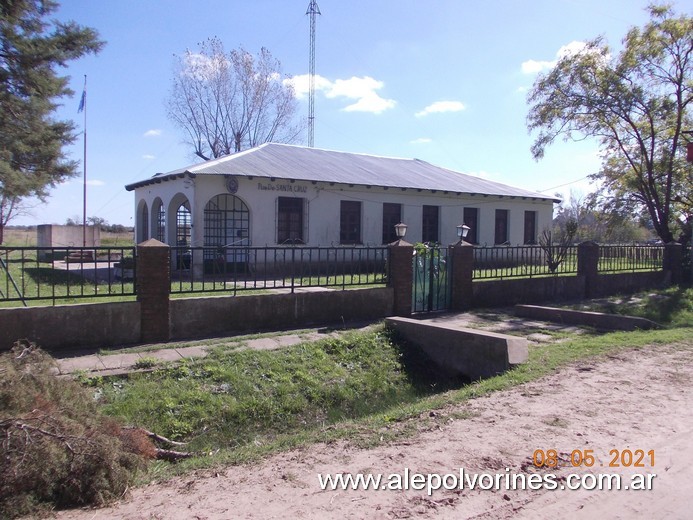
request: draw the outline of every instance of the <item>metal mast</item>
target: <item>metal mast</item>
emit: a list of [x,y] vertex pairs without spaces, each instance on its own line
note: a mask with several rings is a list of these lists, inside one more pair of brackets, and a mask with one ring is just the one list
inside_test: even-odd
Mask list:
[[314,118],[315,76],[315,45],[316,23],[316,16],[321,14],[318,6],[316,0],[311,0],[305,15],[310,15],[310,34],[309,79],[309,111],[308,115],[309,133],[309,147],[314,147]]

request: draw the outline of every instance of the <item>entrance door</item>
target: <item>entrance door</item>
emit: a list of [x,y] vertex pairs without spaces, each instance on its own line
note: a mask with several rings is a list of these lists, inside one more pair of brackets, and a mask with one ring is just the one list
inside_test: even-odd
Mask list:
[[413,282],[412,309],[414,313],[442,311],[450,309],[450,279],[448,265],[447,248],[433,247],[421,247],[416,249],[413,258]]

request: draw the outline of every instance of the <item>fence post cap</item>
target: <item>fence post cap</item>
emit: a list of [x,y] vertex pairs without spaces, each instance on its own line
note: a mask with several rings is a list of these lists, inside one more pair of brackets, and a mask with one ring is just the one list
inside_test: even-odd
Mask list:
[[156,239],[152,238],[151,238],[147,240],[138,244],[137,243],[137,247],[156,248],[168,248],[170,247],[166,244]]
[[412,247],[414,246],[410,243],[402,239],[399,239],[389,244],[388,243],[388,247],[394,247],[407,246]]
[[467,242],[463,240],[458,241],[448,246],[452,248],[461,247],[474,247],[474,244]]

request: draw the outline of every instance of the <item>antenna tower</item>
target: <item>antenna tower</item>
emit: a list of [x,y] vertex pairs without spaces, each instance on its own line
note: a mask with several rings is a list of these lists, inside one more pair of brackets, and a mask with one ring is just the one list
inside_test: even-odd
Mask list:
[[310,29],[309,74],[309,111],[308,115],[309,133],[309,147],[314,147],[314,121],[315,117],[314,112],[315,84],[315,45],[316,23],[316,16],[321,14],[318,6],[316,0],[311,0],[305,15],[310,15]]

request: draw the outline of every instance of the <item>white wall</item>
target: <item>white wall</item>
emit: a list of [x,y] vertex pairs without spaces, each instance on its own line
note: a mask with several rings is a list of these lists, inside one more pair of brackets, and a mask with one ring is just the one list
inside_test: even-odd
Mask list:
[[[457,241],[456,226],[462,223],[463,207],[479,208],[479,243],[492,245],[494,241],[495,209],[509,209],[509,242],[514,245],[524,243],[524,211],[537,211],[537,234],[551,224],[553,205],[551,201],[504,197],[460,195],[426,191],[393,189],[306,182],[238,177],[238,189],[235,195],[245,202],[250,212],[250,230],[251,244],[255,246],[276,245],[276,201],[279,196],[304,198],[307,202],[307,244],[313,246],[339,245],[340,200],[356,200],[362,202],[361,228],[363,245],[380,245],[382,241],[382,202],[402,203],[402,221],[408,225],[406,240],[410,242],[420,241],[422,232],[422,205],[436,205],[440,207],[440,242],[448,245]],[[142,201],[146,202],[150,212],[155,199],[159,196],[167,210],[166,218],[168,243],[172,243],[176,207],[187,198],[192,212],[192,246],[204,245],[204,208],[208,201],[216,195],[228,193],[223,176],[200,175],[195,178],[176,179],[135,189],[135,208],[139,208]],[[152,221],[148,225],[150,237],[155,233],[156,223]],[[136,213],[139,227],[140,213]]]

